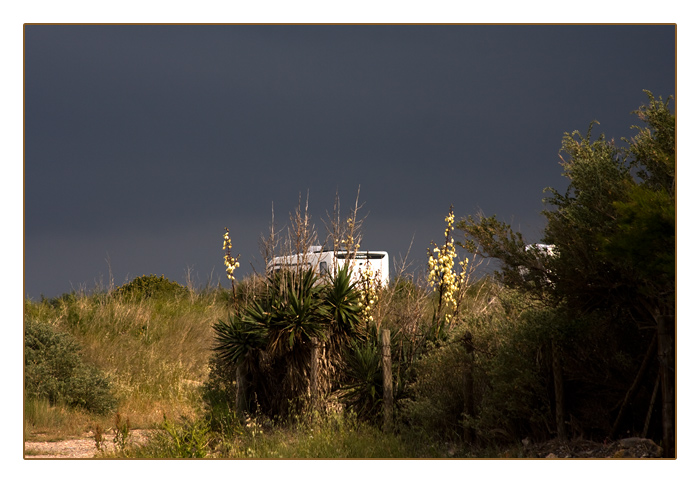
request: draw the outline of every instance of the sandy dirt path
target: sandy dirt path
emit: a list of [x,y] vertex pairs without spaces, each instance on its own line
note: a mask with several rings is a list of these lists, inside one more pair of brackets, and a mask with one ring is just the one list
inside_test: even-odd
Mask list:
[[[45,442],[25,441],[24,448],[25,459],[87,459],[94,458],[98,452],[96,443],[92,434],[86,434],[84,438],[59,441]],[[131,430],[129,438],[131,443],[142,443],[146,441],[147,435],[145,430]],[[105,452],[112,452],[115,448],[113,441],[113,435],[106,434],[102,445]]]

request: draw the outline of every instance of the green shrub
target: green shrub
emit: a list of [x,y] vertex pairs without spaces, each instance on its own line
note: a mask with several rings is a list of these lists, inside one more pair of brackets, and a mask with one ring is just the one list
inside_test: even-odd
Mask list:
[[340,399],[348,408],[356,413],[360,419],[374,422],[378,421],[383,399],[383,377],[381,365],[381,349],[378,344],[376,335],[365,341],[354,341],[348,349],[345,358],[345,371],[346,383],[342,386]]
[[400,420],[413,430],[436,440],[447,441],[456,441],[462,439],[463,429],[463,415],[465,407],[465,378],[467,363],[467,354],[460,339],[465,330],[454,330],[448,334],[447,339],[436,344],[431,344],[420,358],[412,364],[413,378],[407,385],[406,397],[398,401]]
[[145,444],[135,444],[131,443],[117,446],[115,453],[105,453],[101,455],[106,458],[158,459],[204,458],[208,456],[210,452],[209,445],[212,439],[208,425],[204,420],[181,417],[179,421],[175,422],[164,417],[163,421],[157,429],[150,432],[148,440]]
[[82,360],[80,354],[80,346],[70,335],[58,331],[48,324],[32,321],[25,321],[25,395],[30,398],[48,400],[51,404],[64,403],[70,406],[76,406],[101,414],[111,411],[116,405],[116,401],[111,392],[110,383],[100,370]]
[[202,458],[206,457],[209,451],[209,443],[211,439],[208,425],[203,420],[182,418],[179,424],[165,419],[163,423],[162,428],[167,437],[160,433],[169,442],[170,453],[169,457],[176,458]]
[[476,354],[477,375],[485,380],[478,398],[480,404],[477,418],[471,423],[483,440],[494,442],[508,442],[517,441],[528,435],[537,439],[550,438],[549,428],[555,427],[553,409],[550,399],[551,381],[551,335],[548,327],[552,320],[552,314],[542,310],[532,310],[517,316],[505,316],[488,330],[483,330],[475,341],[478,350]]
[[184,296],[188,294],[188,289],[176,282],[170,281],[162,275],[159,277],[152,275],[138,277],[116,289],[115,294],[122,297],[137,300],[160,297],[164,298]]
[[210,358],[209,367],[209,375],[202,388],[202,396],[206,417],[213,432],[225,435],[232,435],[239,425],[236,413],[236,386],[231,367],[224,363],[221,357],[215,355]]

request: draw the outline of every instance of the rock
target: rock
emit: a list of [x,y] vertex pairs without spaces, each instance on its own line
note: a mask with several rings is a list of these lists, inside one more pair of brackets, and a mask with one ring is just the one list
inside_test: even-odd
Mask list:
[[636,437],[621,439],[619,442],[620,447],[629,450],[630,457],[653,457],[657,458],[662,456],[663,452],[662,448],[649,439]]
[[653,441],[643,438],[635,437],[632,437],[619,440],[620,446],[624,448],[630,448],[648,442],[654,445]]
[[526,457],[554,459],[572,458],[576,459],[595,458],[599,459],[606,458],[625,458],[629,459],[650,458],[662,458],[662,448],[649,439],[636,437],[624,438],[626,439],[610,442],[598,442],[580,439],[565,441],[555,439],[543,442],[536,442],[521,440],[522,445],[521,450]]

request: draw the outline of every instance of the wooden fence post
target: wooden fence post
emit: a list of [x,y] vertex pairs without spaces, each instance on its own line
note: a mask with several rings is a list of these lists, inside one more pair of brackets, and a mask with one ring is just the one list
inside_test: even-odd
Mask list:
[[242,418],[247,409],[246,396],[245,377],[243,371],[242,365],[238,365],[236,368],[236,403],[237,417]]
[[318,386],[318,367],[319,345],[317,337],[312,337],[311,340],[310,387],[311,409],[314,414],[318,407],[319,391]]
[[390,331],[387,329],[383,329],[381,334],[382,354],[383,386],[384,420],[384,431],[389,433],[392,429],[393,409],[393,391],[391,365],[391,360]]

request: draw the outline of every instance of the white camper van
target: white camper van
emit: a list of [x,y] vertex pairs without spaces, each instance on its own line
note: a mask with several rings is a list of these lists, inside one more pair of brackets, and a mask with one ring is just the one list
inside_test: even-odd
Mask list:
[[343,251],[324,250],[319,246],[312,246],[307,253],[276,257],[268,263],[267,272],[271,273],[287,269],[295,269],[300,265],[306,268],[311,268],[321,277],[332,274],[334,270],[347,265],[351,267],[352,280],[356,281],[360,280],[360,275],[369,266],[373,275],[378,274],[382,285],[386,286],[389,282],[389,260],[388,253],[384,251],[359,251],[353,254]]
[[531,244],[526,246],[525,249],[527,252],[533,250],[540,254],[544,256],[555,256],[555,245],[547,244],[539,244]]
[[[525,247],[525,251],[528,252],[533,251],[538,259],[537,264],[542,270],[543,265],[541,260],[546,257],[552,257],[556,256],[556,249],[555,245],[541,244],[530,244]],[[521,266],[519,270],[521,276],[524,277],[528,276],[529,272],[529,269]]]

